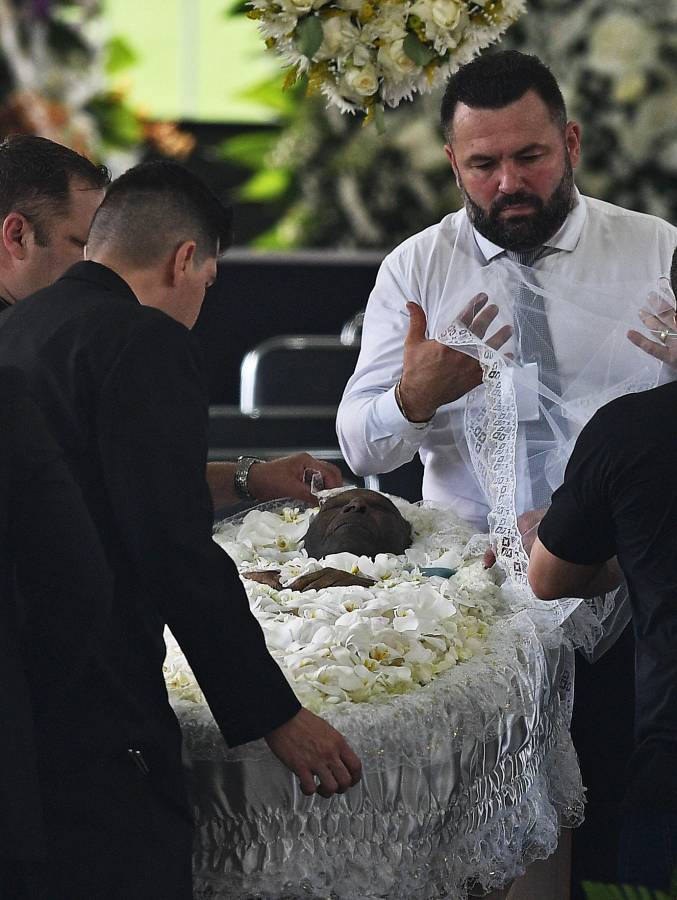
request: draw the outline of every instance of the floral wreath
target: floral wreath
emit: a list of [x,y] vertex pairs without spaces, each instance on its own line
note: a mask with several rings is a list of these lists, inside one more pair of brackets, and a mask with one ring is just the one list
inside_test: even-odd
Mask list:
[[257,20],[266,44],[291,66],[285,85],[290,86],[302,75],[307,75],[309,93],[321,92],[343,112],[363,111],[370,118],[382,119],[384,105],[394,107],[417,92],[427,92],[437,86],[452,72],[469,61],[483,48],[494,42],[525,11],[525,0],[249,0],[249,17]]

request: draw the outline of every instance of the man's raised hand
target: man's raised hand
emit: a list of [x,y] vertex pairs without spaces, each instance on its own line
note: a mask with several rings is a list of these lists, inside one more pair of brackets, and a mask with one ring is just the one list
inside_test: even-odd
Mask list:
[[265,740],[272,751],[287,767],[299,777],[302,792],[307,795],[317,793],[326,799],[336,793],[343,793],[361,779],[361,762],[342,735],[321,718],[303,707],[295,716],[265,736]]
[[[422,422],[430,420],[440,406],[458,400],[481,382],[481,369],[476,359],[462,351],[447,347],[439,342],[426,337],[427,320],[424,310],[417,304],[409,301],[407,308],[410,317],[409,328],[404,345],[403,368],[400,384],[400,397],[406,417],[412,422]],[[492,304],[487,305],[487,294],[477,294],[460,314],[459,321],[482,339],[498,313],[498,307]],[[512,335],[512,327],[506,324],[486,341],[488,346],[498,350]]]
[[652,298],[660,307],[657,312],[645,309],[640,310],[639,316],[646,328],[655,336],[653,340],[634,330],[628,331],[627,336],[631,343],[638,347],[648,354],[672,367],[677,369],[677,315],[673,306],[664,301],[660,304],[654,294]]

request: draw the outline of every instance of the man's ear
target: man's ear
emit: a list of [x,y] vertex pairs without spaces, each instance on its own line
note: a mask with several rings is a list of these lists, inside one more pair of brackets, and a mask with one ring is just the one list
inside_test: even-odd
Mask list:
[[195,240],[189,240],[182,243],[178,246],[173,255],[170,266],[170,274],[173,286],[179,284],[187,272],[195,263],[195,258],[197,246]]
[[456,158],[453,150],[450,144],[444,144],[444,151],[449,161],[453,171],[457,185],[460,187],[459,173]]
[[572,168],[575,168],[578,164],[580,159],[581,137],[581,128],[580,124],[574,121],[567,122],[565,133],[565,143]]
[[2,238],[3,244],[6,250],[14,259],[23,260],[26,256],[28,249],[27,244],[27,240],[33,229],[27,219],[19,212],[11,211],[4,219],[2,226]]

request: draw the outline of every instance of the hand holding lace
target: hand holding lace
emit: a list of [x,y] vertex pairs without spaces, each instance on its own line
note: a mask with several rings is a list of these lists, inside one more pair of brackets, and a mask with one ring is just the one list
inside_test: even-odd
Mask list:
[[[424,310],[418,305],[411,302],[406,304],[410,317],[409,330],[404,344],[403,371],[399,386],[399,391],[404,415],[410,422],[425,422],[432,418],[439,407],[461,398],[481,382],[481,372],[478,362],[466,353],[445,346],[439,342],[426,337],[427,320]],[[484,338],[491,324],[498,314],[498,307],[492,304],[487,305],[488,295],[479,293],[475,296],[461,314],[458,320],[480,338]],[[497,350],[508,340],[512,332],[511,326],[506,325],[501,328],[485,342]]]

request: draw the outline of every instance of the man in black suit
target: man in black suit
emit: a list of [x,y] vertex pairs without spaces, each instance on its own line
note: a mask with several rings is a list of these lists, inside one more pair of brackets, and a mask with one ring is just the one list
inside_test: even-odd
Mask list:
[[[51,284],[73,264],[81,260],[94,214],[104,196],[104,189],[110,181],[108,170],[91,162],[71,149],[44,138],[32,135],[13,135],[0,144],[0,312],[38,290]],[[262,501],[288,495],[307,502],[313,502],[306,473],[317,471],[322,475],[325,487],[332,488],[341,484],[341,473],[333,464],[318,460],[306,453],[296,454],[264,462],[245,459],[238,464],[230,462],[209,462],[207,469],[207,478],[216,508],[221,509],[250,497]]]
[[204,476],[207,450],[207,399],[199,351],[188,330],[197,318],[206,288],[216,276],[216,258],[230,240],[230,220],[223,208],[198,180],[173,163],[138,165],[115,182],[93,220],[86,261],[73,266],[58,282],[15,305],[0,318],[0,360],[23,370],[75,475],[96,525],[115,578],[115,595],[104,663],[117,678],[117,690],[103,691],[95,684],[81,699],[90,739],[81,747],[75,739],[66,758],[54,757],[55,787],[47,802],[64,817],[53,833],[53,900],[183,900],[190,897],[190,821],[185,805],[178,725],[168,703],[162,675],[164,622],[168,623],[191,664],[227,742],[232,746],[263,736],[280,759],[300,777],[302,791],[328,796],[357,782],[361,764],[342,737],[325,722],[301,707],[269,653],[231,561],[211,539],[212,502]]
[[19,900],[50,897],[43,879],[47,842],[39,775],[48,767],[56,735],[61,735],[68,723],[71,698],[91,675],[92,658],[99,653],[112,603],[112,582],[102,549],[84,502],[35,402],[29,397],[23,377],[15,370],[0,367],[0,617],[0,682],[3,694],[0,715],[0,900]]

